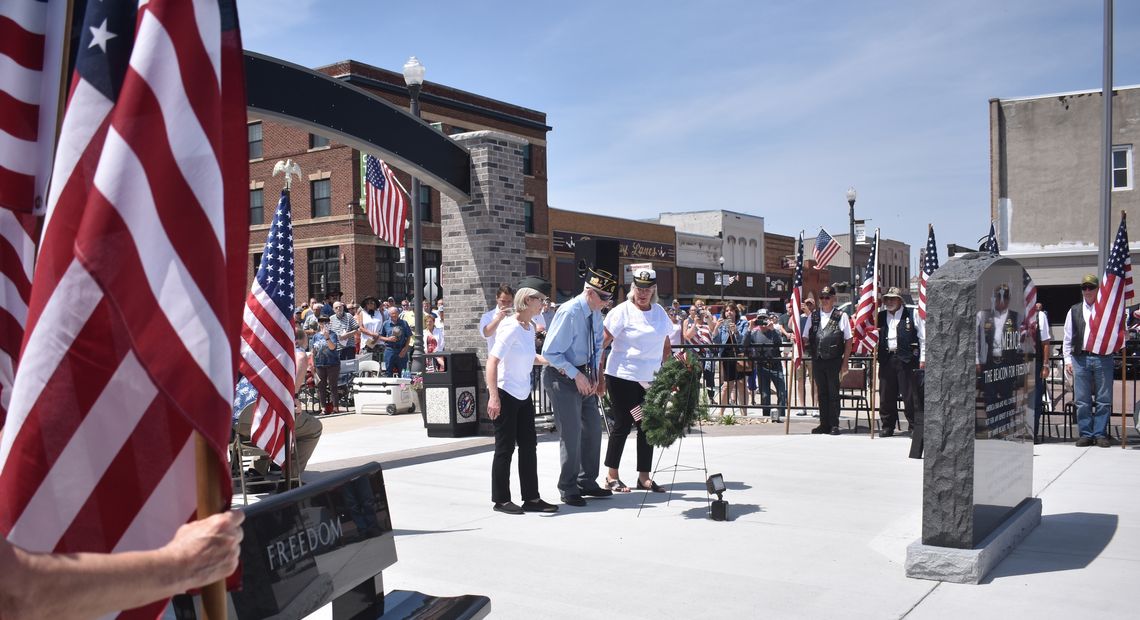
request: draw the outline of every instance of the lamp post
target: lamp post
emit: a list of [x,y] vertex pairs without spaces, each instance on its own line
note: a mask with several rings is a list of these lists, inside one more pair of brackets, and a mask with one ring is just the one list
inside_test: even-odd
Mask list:
[[[412,210],[413,255],[412,266],[414,271],[413,284],[413,296],[414,326],[412,358],[409,367],[412,372],[422,372],[424,368],[423,353],[423,317],[422,304],[424,283],[423,278],[421,219],[419,198],[420,186],[419,179],[413,174],[411,178],[411,196]],[[410,94],[410,110],[413,116],[420,118],[419,96],[424,78],[425,68],[415,56],[411,56],[403,67],[403,75]]]
[[724,312],[723,307],[725,303],[724,289],[725,287],[725,277],[724,268],[725,260],[724,256],[720,256],[718,260],[720,268],[719,278],[720,282],[720,299],[722,307],[721,314]]
[[850,187],[846,192],[846,198],[849,205],[850,263],[850,278],[848,288],[851,296],[852,312],[856,303],[856,297],[855,288],[856,284],[855,231],[854,207],[856,200],[856,191],[854,187]]

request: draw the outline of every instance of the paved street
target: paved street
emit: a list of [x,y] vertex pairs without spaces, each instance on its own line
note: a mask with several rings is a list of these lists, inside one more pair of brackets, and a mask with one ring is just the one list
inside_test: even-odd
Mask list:
[[[657,474],[657,481],[674,489],[672,496],[635,493],[590,501],[586,508],[563,507],[558,514],[510,516],[492,512],[489,496],[490,438],[427,439],[416,415],[331,418],[311,466],[314,474],[372,459],[387,463],[384,473],[393,517],[399,562],[384,574],[385,589],[413,589],[436,595],[483,594],[492,598],[492,617],[749,618],[997,618],[1028,614],[1035,618],[1134,617],[1135,601],[1126,597],[1140,571],[1140,498],[1140,454],[1131,449],[1079,449],[1065,443],[1035,447],[1034,492],[1044,500],[1044,521],[983,585],[969,586],[907,579],[902,572],[906,546],[920,536],[921,462],[907,459],[908,438],[869,439],[866,434],[835,437],[805,435],[811,422],[796,422],[794,436],[762,434],[775,426],[713,428],[703,440],[710,473],[722,472],[728,482],[731,522],[707,520],[703,473],[690,471]],[[557,437],[546,434],[538,445],[543,497],[556,502]],[[701,466],[701,438],[693,436],[665,454],[663,465]],[[625,481],[633,479],[633,445],[627,449]],[[332,617],[328,607],[312,617]]]

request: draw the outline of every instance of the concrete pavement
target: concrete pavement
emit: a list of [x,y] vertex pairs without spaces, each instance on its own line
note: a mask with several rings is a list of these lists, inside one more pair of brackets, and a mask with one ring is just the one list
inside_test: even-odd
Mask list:
[[[506,515],[492,512],[490,498],[490,438],[428,439],[416,415],[331,418],[310,467],[313,475],[370,460],[383,461],[400,562],[384,573],[385,589],[414,589],[435,595],[482,594],[491,597],[493,617],[738,618],[1000,618],[1022,613],[1036,618],[1134,617],[1136,604],[1126,596],[1140,574],[1140,454],[1131,449],[1076,448],[1071,444],[1048,444],[1035,447],[1034,493],[1043,499],[1043,523],[978,587],[907,579],[902,572],[906,546],[920,536],[922,462],[906,458],[908,438],[870,439],[866,435],[806,436],[813,419],[794,422],[795,435],[769,434],[776,426],[712,428],[703,438],[708,471],[726,476],[731,522],[707,520],[703,472],[658,473],[656,480],[674,490],[672,495],[634,493],[590,501],[585,508],[562,507],[557,515]],[[558,444],[556,435],[541,436],[537,453],[543,498],[557,501]],[[702,466],[700,436],[691,436],[665,453],[662,465]],[[622,477],[633,481],[633,445],[628,445]],[[312,617],[332,617],[328,607]]]

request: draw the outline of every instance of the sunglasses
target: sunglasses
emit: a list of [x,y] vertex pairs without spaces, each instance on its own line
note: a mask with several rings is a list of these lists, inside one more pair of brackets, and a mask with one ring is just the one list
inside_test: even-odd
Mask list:
[[526,298],[529,300],[533,300],[545,302],[548,300],[541,295],[531,295]]
[[1081,286],[1081,290],[1084,291],[1092,291],[1097,290],[1098,286],[1089,284],[1085,284]]
[[609,293],[606,293],[596,289],[592,289],[597,296],[598,296],[600,300],[605,301],[609,301],[612,299],[613,295]]

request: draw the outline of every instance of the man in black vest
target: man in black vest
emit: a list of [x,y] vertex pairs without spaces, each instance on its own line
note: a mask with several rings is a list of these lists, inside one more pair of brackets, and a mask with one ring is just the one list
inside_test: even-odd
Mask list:
[[1094,312],[1099,282],[1095,275],[1085,275],[1081,281],[1082,302],[1072,306],[1067,314],[1064,328],[1063,351],[1066,374],[1073,377],[1074,392],[1078,427],[1080,436],[1076,443],[1077,447],[1086,447],[1095,444],[1101,447],[1110,447],[1111,443],[1107,436],[1108,419],[1111,411],[1113,378],[1113,364],[1112,355],[1098,355],[1085,352],[1087,328],[1091,316]]
[[884,309],[878,312],[878,324],[881,335],[878,345],[878,354],[880,385],[880,398],[879,413],[882,425],[881,437],[893,436],[898,420],[898,400],[901,395],[904,403],[904,413],[908,421],[908,429],[915,425],[912,383],[914,372],[924,359],[925,337],[924,325],[911,309],[905,308],[899,287],[891,287],[883,297]]
[[1008,284],[1002,283],[994,288],[991,300],[991,309],[979,311],[977,315],[977,356],[976,360],[978,377],[981,382],[986,410],[979,412],[979,416],[992,417],[1012,395],[1017,382],[1025,380],[1013,377],[982,381],[984,371],[993,370],[1016,363],[1022,354],[1021,333],[1022,327],[1018,312],[1010,309],[1011,290]]
[[851,326],[849,316],[834,307],[834,289],[830,286],[824,286],[819,295],[820,309],[811,312],[808,337],[811,345],[812,371],[817,389],[820,414],[820,425],[812,429],[812,434],[824,434],[839,435],[839,393],[840,375],[846,371],[851,348]]

